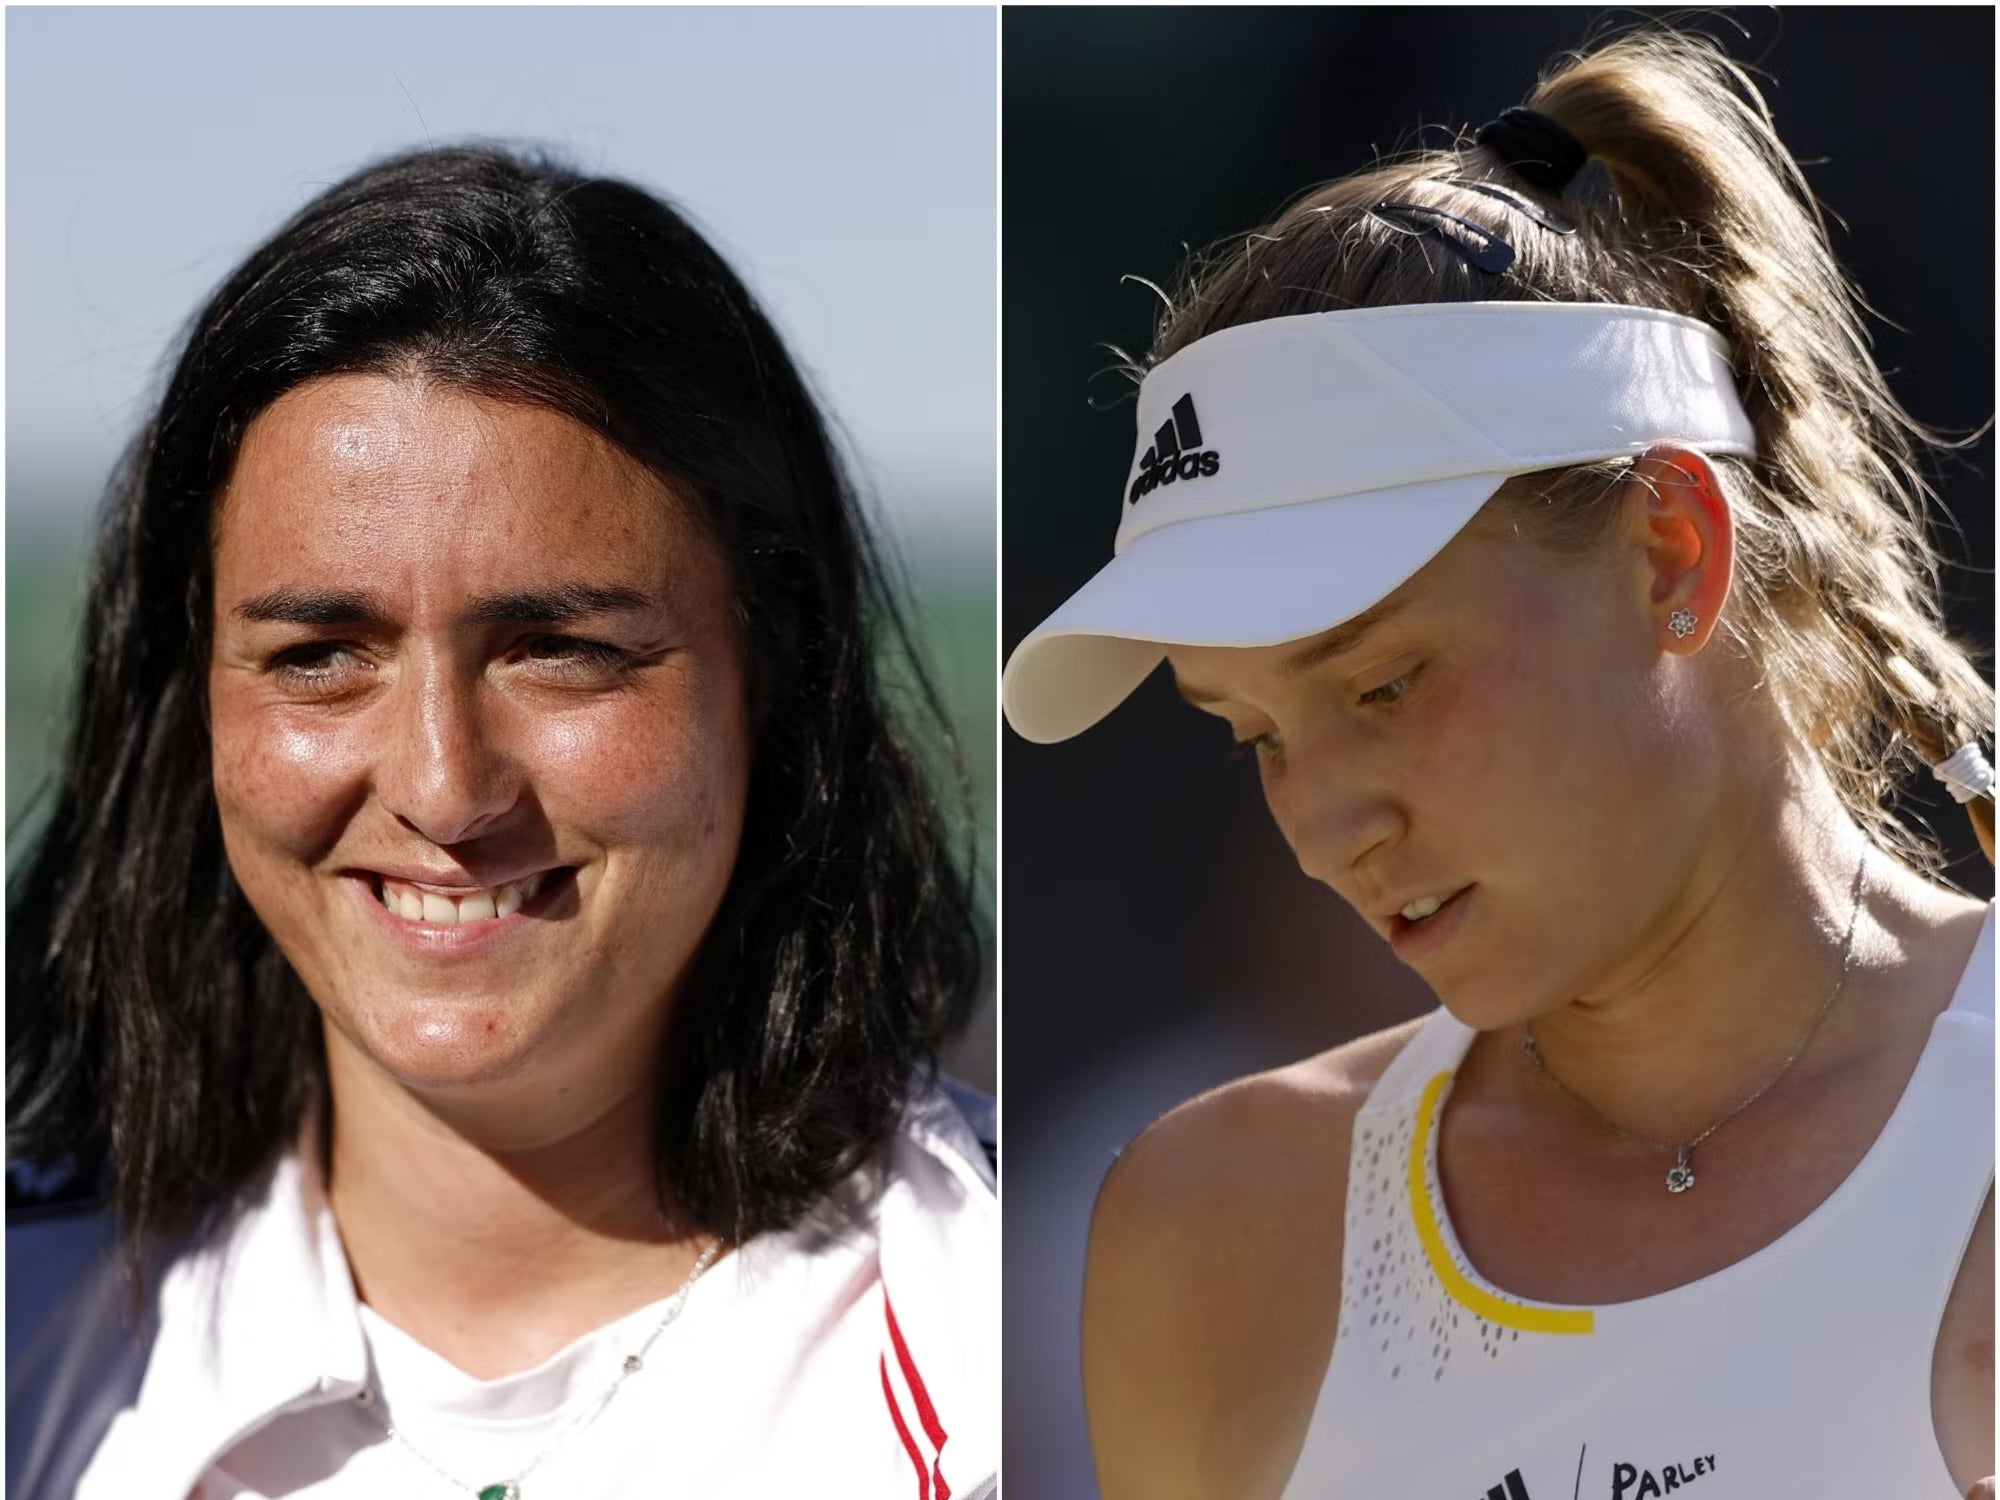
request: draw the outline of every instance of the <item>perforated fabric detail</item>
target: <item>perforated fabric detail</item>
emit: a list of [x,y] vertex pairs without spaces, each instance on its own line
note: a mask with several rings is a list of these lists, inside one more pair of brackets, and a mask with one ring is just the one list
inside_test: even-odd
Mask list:
[[[1407,1167],[1415,1124],[1413,1113],[1358,1119],[1352,1156],[1341,1309],[1335,1344],[1354,1346],[1344,1355],[1371,1364],[1381,1379],[1426,1381],[1438,1385],[1476,1365],[1496,1364],[1520,1345],[1520,1330],[1502,1327],[1457,1304],[1433,1271],[1410,1212]],[[1434,1205],[1441,1201],[1434,1134],[1426,1165],[1426,1188]]]

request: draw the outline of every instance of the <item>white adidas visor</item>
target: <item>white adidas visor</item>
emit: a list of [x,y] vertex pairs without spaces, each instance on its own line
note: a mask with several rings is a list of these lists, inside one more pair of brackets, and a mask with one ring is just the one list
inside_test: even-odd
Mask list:
[[1111,562],[1016,647],[1003,674],[1003,710],[1023,738],[1047,744],[1079,734],[1111,711],[1165,658],[1165,644],[1254,647],[1314,636],[1372,607],[1430,561],[1512,475],[1642,452],[1667,441],[1709,454],[1754,454],[1754,431],[1737,395],[1726,342],[1705,323],[1652,309],[1604,304],[1480,302],[1370,308],[1277,318],[1227,328],[1190,344],[1149,372],[1139,389],[1137,441]]

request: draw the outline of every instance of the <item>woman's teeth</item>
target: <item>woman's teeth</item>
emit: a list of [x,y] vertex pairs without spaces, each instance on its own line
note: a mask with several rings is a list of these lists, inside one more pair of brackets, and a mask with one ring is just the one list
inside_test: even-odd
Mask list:
[[520,881],[449,897],[379,876],[379,896],[385,908],[407,921],[446,925],[509,917],[537,894],[549,872],[543,871]]
[[1424,920],[1432,915],[1443,906],[1448,898],[1426,897],[1410,903],[1403,908],[1401,914],[1405,919],[1414,922]]

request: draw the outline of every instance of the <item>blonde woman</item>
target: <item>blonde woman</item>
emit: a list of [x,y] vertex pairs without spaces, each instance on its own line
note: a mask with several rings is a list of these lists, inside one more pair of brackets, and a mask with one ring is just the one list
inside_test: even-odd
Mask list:
[[1971,810],[1991,856],[1991,688],[1942,627],[1914,454],[1922,436],[1888,394],[1804,183],[1749,78],[1705,43],[1647,31],[1555,68],[1527,103],[1443,151],[1419,153],[1318,190],[1179,288],[1146,359],[1116,558],[1015,650],[1004,687],[1009,720],[1030,740],[1061,740],[1096,723],[1164,658],[1181,692],[1256,756],[1268,806],[1302,866],[1359,911],[1443,1002],[1421,1020],[1202,1096],[1153,1126],[1111,1172],[1093,1223],[1084,1312],[1085,1393],[1104,1494],[1119,1497],[1486,1496],[1960,1496],[1992,1473],[1992,918],[1882,806],[1903,776],[1938,775]]

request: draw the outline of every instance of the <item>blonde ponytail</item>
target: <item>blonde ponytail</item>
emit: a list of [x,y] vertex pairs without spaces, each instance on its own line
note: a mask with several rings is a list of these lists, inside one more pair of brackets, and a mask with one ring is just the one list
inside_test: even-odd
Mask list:
[[[1810,685],[1795,697],[1810,737],[1834,770],[1851,809],[1890,843],[1902,842],[1882,811],[1882,799],[1902,776],[1940,762],[1962,742],[1991,736],[1991,693],[1965,653],[1944,631],[1938,600],[1937,558],[1924,527],[1934,497],[1915,460],[1922,447],[1947,445],[1903,412],[1872,358],[1857,296],[1833,257],[1820,211],[1751,79],[1710,43],[1670,33],[1640,33],[1556,67],[1528,104],[1565,127],[1604,170],[1619,208],[1646,251],[1681,261],[1700,316],[1723,332],[1737,350],[1738,384],[1760,439],[1743,513],[1754,529],[1756,641],[1773,675]],[[1993,858],[1992,801],[1983,797],[1967,804],[1982,846]]]

